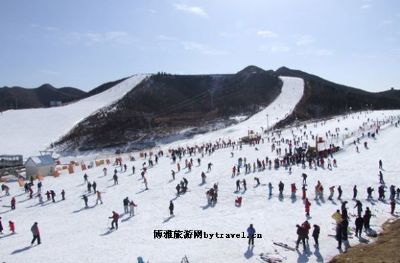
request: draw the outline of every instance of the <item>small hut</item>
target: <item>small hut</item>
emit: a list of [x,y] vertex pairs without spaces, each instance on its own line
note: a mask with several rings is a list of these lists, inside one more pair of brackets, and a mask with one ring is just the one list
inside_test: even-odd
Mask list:
[[25,163],[26,173],[26,178],[30,178],[32,175],[35,179],[38,175],[45,176],[52,175],[55,170],[55,166],[56,164],[54,160],[51,155],[47,155],[35,156],[29,157]]

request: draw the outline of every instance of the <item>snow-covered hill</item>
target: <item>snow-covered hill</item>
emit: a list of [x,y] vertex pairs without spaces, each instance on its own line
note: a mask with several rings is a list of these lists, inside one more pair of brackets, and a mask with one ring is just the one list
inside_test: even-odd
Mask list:
[[77,102],[62,107],[18,110],[10,110],[3,112],[0,116],[0,153],[7,154],[23,154],[25,158],[33,155],[37,155],[40,150],[44,150],[52,143],[68,132],[72,127],[85,118],[96,111],[118,100],[143,80],[148,75],[135,75],[118,84],[104,92]]
[[[242,149],[229,147],[217,149],[211,154],[184,155],[180,163],[182,170],[176,174],[176,180],[172,182],[171,171],[178,168],[172,162],[166,146],[161,148],[165,153],[146,174],[149,190],[145,190],[140,174],[143,163],[149,161],[134,153],[135,161],[131,162],[126,154],[122,156],[129,169],[122,173],[119,167],[107,166],[108,175],[103,178],[102,166],[87,170],[90,182],[95,181],[102,192],[104,204],[95,205],[95,195],[89,195],[89,208],[85,209],[81,197],[86,191],[82,171],[69,175],[65,173],[57,178],[46,178],[43,182],[44,191],[52,189],[57,192],[56,203],[48,202],[39,206],[37,198],[30,199],[16,183],[10,183],[11,197],[2,196],[0,214],[4,226],[9,219],[15,221],[17,234],[0,236],[2,245],[0,260],[7,262],[86,262],[107,263],[116,260],[121,263],[132,263],[140,256],[152,263],[179,262],[186,254],[190,262],[258,262],[258,253],[272,253],[284,258],[286,262],[325,262],[340,251],[336,250],[337,242],[327,234],[334,234],[334,223],[331,216],[340,206],[336,191],[334,201],[327,200],[329,186],[341,186],[344,192],[342,199],[348,201],[349,214],[355,213],[352,189],[355,183],[358,187],[358,199],[373,212],[371,227],[377,231],[383,222],[391,217],[388,201],[377,201],[378,173],[378,159],[383,161],[383,172],[386,185],[400,185],[398,162],[400,138],[399,129],[393,124],[400,115],[400,111],[378,111],[356,113],[323,121],[303,124],[298,127],[282,130],[280,137],[277,133],[264,135],[264,143],[254,146],[243,145]],[[291,174],[284,168],[255,171],[245,175],[242,168],[240,176],[232,177],[232,167],[237,164],[239,157],[245,158],[251,165],[258,159],[279,157],[271,148],[273,139],[276,147],[282,148],[282,152],[289,147],[285,140],[298,140],[312,144],[312,135],[323,137],[327,142],[345,146],[343,150],[333,156],[339,165],[331,170],[319,167],[311,169],[293,165]],[[320,249],[314,248],[312,239],[308,251],[292,252],[271,244],[274,240],[294,245],[296,238],[296,225],[306,221],[300,189],[295,200],[290,198],[290,183],[296,183],[297,188],[301,189],[302,173],[308,173],[307,194],[312,204],[309,223],[321,225]],[[154,239],[154,230],[202,230],[208,233],[231,234],[245,232],[251,222],[262,238],[256,240],[254,249],[248,248],[246,239],[239,238],[185,239]],[[133,200],[138,206],[134,217],[122,216],[118,231],[109,232],[111,211],[123,214],[122,200],[126,197]],[[190,146],[218,138],[227,139],[226,129],[188,141],[175,142],[173,146]],[[244,122],[240,130],[234,130],[239,135],[246,134],[249,127],[255,130],[266,126],[264,113],[247,120],[254,122],[255,127]],[[31,234],[29,229],[34,222],[38,222],[42,237],[42,245],[30,247]],[[205,193],[214,183],[218,183],[218,203],[214,206],[208,206]],[[325,200],[314,200],[314,187],[319,179],[325,190]],[[177,197],[175,187],[183,177],[187,178],[189,191]],[[237,179],[247,181],[247,191],[235,192]],[[284,199],[278,199],[277,190],[279,181],[285,182]],[[213,164],[211,171],[207,173],[207,183],[202,186],[200,174],[207,171],[209,161]],[[366,186],[375,187],[374,199],[366,201]],[[8,207],[12,195],[17,197],[17,209],[11,212]],[[115,167],[118,171],[119,184],[114,186],[111,176]],[[170,218],[168,208],[171,199],[175,205],[175,217]],[[234,207],[235,196],[243,196],[242,207]],[[185,169],[185,159],[195,161],[192,170]],[[366,136],[368,132],[375,132],[379,125],[380,129],[375,140]],[[358,154],[353,143],[362,133]],[[273,196],[269,198],[267,185],[270,181],[273,186]],[[60,193],[63,188],[66,192],[66,201],[60,201]],[[254,176],[260,178],[261,185],[255,186]],[[349,240],[351,245],[358,243],[358,239],[354,238]],[[132,175],[131,168],[134,164],[136,172]],[[354,217],[351,217],[350,226],[354,226]],[[363,147],[364,140],[368,143],[368,149]],[[270,113],[270,122],[276,117]],[[197,158],[201,158],[201,164],[197,165]]]

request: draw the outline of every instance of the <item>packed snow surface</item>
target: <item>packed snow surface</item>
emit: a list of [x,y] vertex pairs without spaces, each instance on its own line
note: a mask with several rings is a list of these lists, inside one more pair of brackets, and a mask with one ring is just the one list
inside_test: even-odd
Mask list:
[[[327,199],[330,186],[341,186],[343,190],[342,201],[346,200],[350,216],[350,227],[354,226],[355,203],[352,199],[352,188],[356,183],[358,187],[358,198],[363,204],[363,208],[370,207],[372,212],[371,227],[379,231],[381,224],[388,219],[395,218],[389,213],[388,192],[385,201],[377,201],[378,173],[378,161],[383,160],[383,175],[387,186],[400,184],[398,157],[400,153],[400,130],[394,123],[400,115],[400,111],[378,111],[356,113],[316,122],[311,122],[282,130],[279,138],[278,132],[263,135],[264,142],[253,146],[243,145],[242,149],[229,147],[217,149],[211,154],[185,155],[179,163],[182,168],[173,182],[170,170],[178,171],[176,164],[172,163],[167,147],[162,147],[164,154],[146,174],[149,190],[145,190],[140,172],[144,162],[148,168],[148,160],[133,152],[136,161],[130,161],[127,154],[121,156],[128,169],[125,173],[117,166],[109,165],[96,167],[85,171],[91,182],[96,181],[105,203],[96,205],[95,195],[89,195],[89,208],[85,209],[81,196],[88,193],[82,171],[78,170],[73,174],[62,173],[58,178],[44,178],[42,192],[53,189],[57,194],[55,203],[47,201],[41,206],[37,198],[31,199],[17,183],[9,183],[11,195],[6,197],[2,191],[0,214],[3,224],[7,228],[8,219],[15,222],[17,234],[13,235],[6,229],[0,239],[0,260],[6,262],[59,262],[65,263],[86,262],[107,263],[117,261],[121,263],[135,263],[138,256],[142,256],[146,262],[157,263],[179,262],[186,255],[190,262],[259,262],[259,253],[271,253],[283,258],[285,262],[326,262],[338,253],[336,240],[327,234],[335,234],[335,225],[331,216],[340,206],[336,190],[333,202]],[[232,166],[237,165],[239,157],[245,158],[250,165],[258,159],[280,157],[271,149],[273,137],[277,148],[288,149],[288,143],[276,144],[280,139],[313,143],[312,135],[321,137],[329,144],[344,145],[344,149],[334,155],[338,166],[331,169],[302,167],[293,165],[291,175],[284,167],[261,170],[245,174],[242,167],[240,175],[232,177]],[[305,251],[301,247],[297,253],[272,245],[273,240],[294,246],[297,238],[295,225],[303,223],[306,219],[300,189],[296,195],[296,199],[290,199],[290,183],[296,183],[297,188],[301,189],[302,173],[307,173],[307,195],[311,202],[310,225],[317,224],[321,226],[320,249],[315,249],[311,236],[309,248]],[[167,239],[154,239],[154,230],[202,230],[209,234],[214,234],[213,238]],[[262,238],[255,239],[255,248],[248,248],[246,238],[226,238],[225,234],[241,234],[252,223]],[[43,244],[30,247],[31,235],[30,228],[34,222],[38,222]],[[205,193],[214,183],[218,183],[218,201],[215,206],[208,206]],[[122,201],[126,197],[138,204],[134,216],[124,215]],[[122,215],[118,230],[109,232],[111,211],[116,211]],[[175,188],[184,176],[189,181],[187,193],[177,196]],[[319,179],[324,187],[324,200],[314,200],[314,187]],[[235,192],[237,179],[247,181],[247,191]],[[279,200],[277,191],[279,180],[285,184],[284,197]],[[376,189],[372,200],[366,201],[366,189],[369,185]],[[255,129],[261,125],[265,126],[265,114],[259,114],[260,119],[254,119]],[[11,211],[9,207],[11,196],[17,196],[16,210]],[[175,203],[174,217],[170,217],[168,209],[170,199]],[[115,168],[118,172],[119,184],[113,185],[112,175]],[[234,200],[238,195],[243,197],[242,207],[235,207]],[[185,159],[195,161],[191,172],[185,167]],[[213,137],[227,139],[227,134],[222,129],[218,135],[215,131]],[[267,185],[270,181],[273,186],[273,195],[269,198]],[[200,174],[204,171],[207,176],[206,183],[202,186]],[[359,154],[352,142],[360,137]],[[379,133],[374,138],[366,136],[368,132],[375,133],[379,125]],[[199,141],[183,141],[182,146],[193,145]],[[61,201],[60,192],[64,188],[67,200]],[[350,245],[359,244],[358,238],[351,238]],[[260,178],[261,185],[255,186],[254,176]],[[207,165],[210,161],[213,165],[211,171],[207,173]],[[215,232],[224,234],[224,238],[215,238]],[[103,167],[108,168],[107,175],[103,176]],[[201,158],[201,164],[197,165],[197,158]],[[364,234],[364,239],[374,240]],[[368,148],[364,148],[363,142],[367,142]],[[133,164],[137,170],[132,174]],[[36,182],[32,190],[37,191]],[[247,126],[241,132],[246,133]]]
[[143,80],[147,75],[136,75],[129,78],[109,89],[101,93],[68,105],[60,107],[32,109],[14,110],[10,110],[3,112],[0,116],[0,153],[5,154],[23,154],[24,158],[34,155],[38,155],[40,150],[44,150],[53,142],[57,140],[64,135],[76,124],[96,111],[118,100]]

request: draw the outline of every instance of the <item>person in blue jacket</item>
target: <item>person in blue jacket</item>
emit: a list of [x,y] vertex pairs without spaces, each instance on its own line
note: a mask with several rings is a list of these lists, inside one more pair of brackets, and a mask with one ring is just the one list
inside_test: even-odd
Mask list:
[[253,224],[249,224],[251,225],[247,228],[248,238],[249,238],[248,241],[249,247],[250,245],[254,246],[254,236],[256,231],[255,230],[253,226]]

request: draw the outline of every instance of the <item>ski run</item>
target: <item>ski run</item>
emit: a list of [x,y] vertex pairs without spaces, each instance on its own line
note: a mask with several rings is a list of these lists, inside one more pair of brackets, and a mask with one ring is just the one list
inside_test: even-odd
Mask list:
[[[395,218],[390,212],[390,186],[400,187],[399,168],[400,144],[399,111],[373,111],[357,112],[324,120],[309,121],[277,131],[263,132],[292,111],[303,94],[303,79],[281,77],[284,82],[281,94],[270,106],[237,125],[145,151],[115,155],[96,154],[61,159],[61,163],[77,162],[74,174],[62,169],[60,177],[46,177],[41,183],[42,205],[37,194],[37,179],[32,183],[32,199],[17,182],[8,182],[10,196],[2,191],[0,197],[0,217],[4,229],[0,239],[0,261],[5,262],[58,262],[66,263],[85,262],[106,263],[116,261],[120,263],[138,262],[138,257],[149,263],[188,262],[267,262],[268,258],[274,262],[326,262],[341,251],[337,250],[335,212],[341,209],[342,202],[346,201],[349,220],[349,243],[351,247],[361,242],[373,242],[374,238],[362,231],[362,239],[355,237],[354,230],[357,211],[356,200],[361,202],[363,216],[367,206],[371,210],[370,229],[379,232],[384,221]],[[145,77],[136,76],[119,84],[120,91],[115,87],[106,94],[96,95],[105,99],[100,103],[78,102],[61,108],[13,111],[3,113],[0,117],[2,148],[15,152],[38,150],[67,131],[78,121],[122,96]],[[316,139],[321,138],[320,147],[339,146],[340,150],[318,162],[293,163],[288,164],[284,159],[285,153],[296,152],[295,148],[308,145],[315,146]],[[310,225],[309,244],[304,251],[301,243],[296,251],[297,230],[307,219]],[[262,134],[260,141],[252,145],[236,143],[250,129]],[[36,221],[42,244],[31,246],[32,235],[31,228]],[[310,207],[307,217],[302,196],[303,174],[307,175],[305,188]],[[112,162],[82,171],[80,163],[89,166],[91,162],[108,159]],[[54,123],[42,130],[32,124],[44,117]],[[314,224],[320,226],[319,247],[314,246],[312,234]],[[89,194],[85,174],[89,183],[95,182],[103,200],[96,202],[98,195],[92,190]],[[35,138],[33,146],[22,140],[9,141],[14,136]],[[385,199],[378,200],[378,189],[384,180]],[[119,215],[118,228],[110,229],[114,212]],[[315,199],[318,180],[323,187],[323,197]],[[248,232],[255,234],[254,246],[248,246]],[[56,193],[54,202],[44,194],[51,189]],[[15,234],[9,234],[8,221],[15,223]],[[22,120],[31,114],[32,123],[28,122],[23,130]],[[371,198],[367,199],[367,187],[375,188]],[[124,208],[126,197],[135,204]],[[332,200],[328,199],[331,186],[335,186]],[[290,185],[294,183],[297,189],[293,198]],[[279,195],[279,182],[284,184],[283,193]],[[353,189],[356,184],[358,191],[353,201]],[[338,186],[344,191],[338,200]],[[11,209],[11,199],[15,198],[15,209]],[[63,189],[65,193],[65,201],[60,197]],[[346,244],[342,244],[342,253],[346,248]],[[83,197],[87,196],[87,208]],[[279,166],[274,165],[277,157]],[[21,120],[14,123],[11,119]]]

